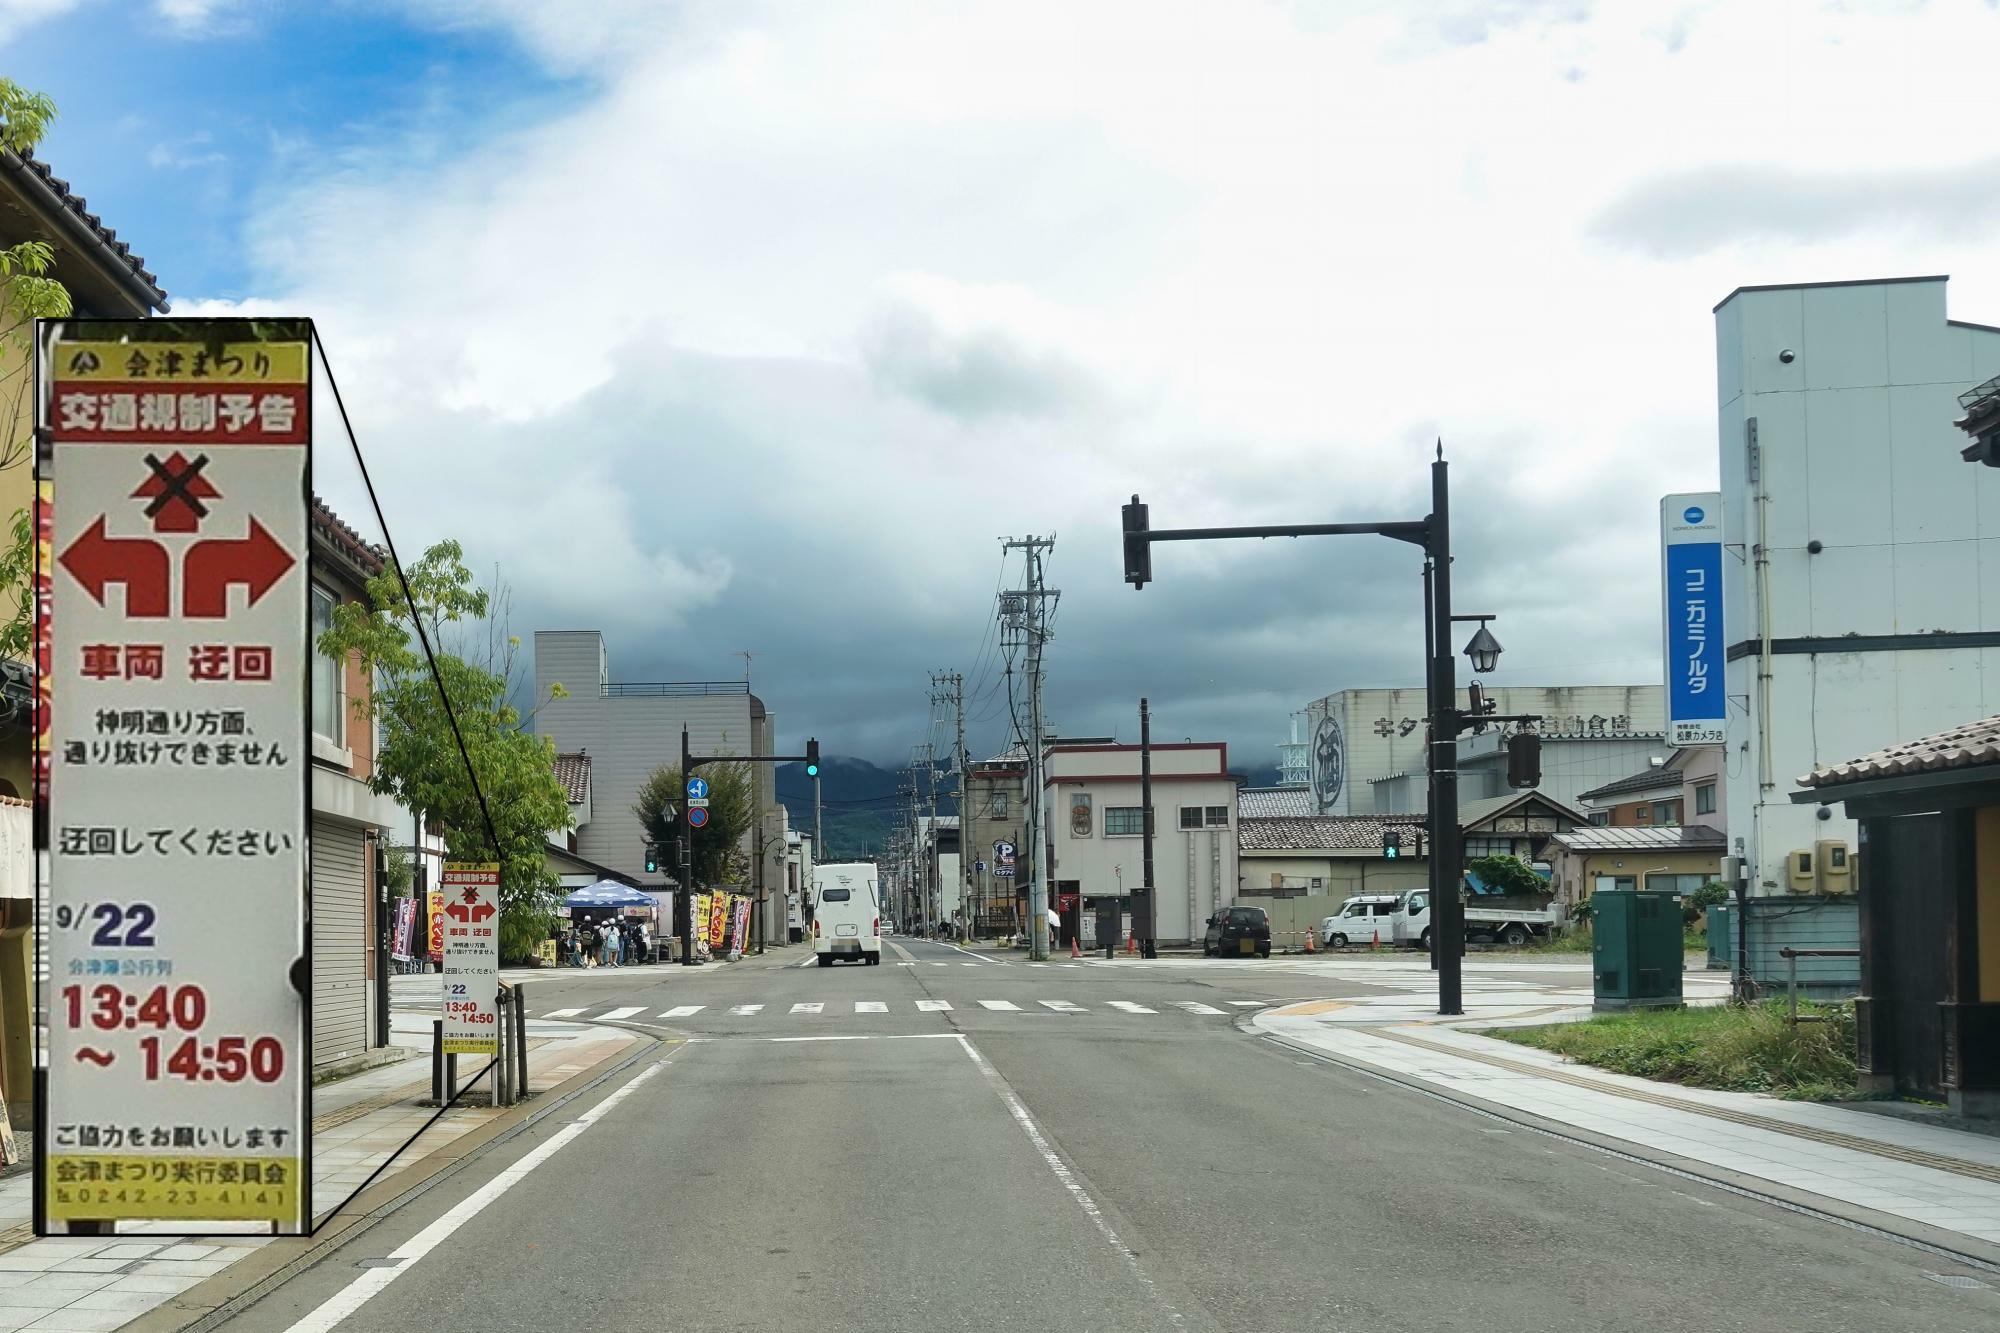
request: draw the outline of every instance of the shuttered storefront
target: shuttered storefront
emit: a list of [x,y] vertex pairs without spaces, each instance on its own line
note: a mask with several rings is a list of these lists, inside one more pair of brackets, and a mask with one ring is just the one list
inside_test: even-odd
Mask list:
[[368,1034],[365,909],[365,842],[362,828],[317,817],[313,818],[311,863],[313,976],[312,1019],[313,1060],[316,1068],[365,1054]]

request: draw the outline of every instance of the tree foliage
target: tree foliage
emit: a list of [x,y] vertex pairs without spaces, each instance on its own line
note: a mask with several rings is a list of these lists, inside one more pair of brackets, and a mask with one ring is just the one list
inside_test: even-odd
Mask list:
[[1530,895],[1546,893],[1549,886],[1527,863],[1513,856],[1497,855],[1473,858],[1467,861],[1466,869],[1479,876],[1481,880],[1507,895]]
[[[435,650],[436,664],[465,746],[462,756],[393,569],[369,581],[367,602],[338,605],[318,647],[331,655],[354,654],[376,683],[367,700],[354,700],[357,718],[382,724],[370,786],[395,798],[442,832],[450,860],[497,860],[502,868],[502,957],[513,961],[531,953],[553,926],[557,880],[546,864],[547,837],[571,824],[565,793],[554,775],[552,742],[525,729],[525,718],[508,702],[512,651],[519,643],[493,622],[495,598],[475,583],[457,542],[435,544],[407,572],[412,598]],[[464,758],[468,755],[500,845],[493,846]],[[477,649],[483,633],[487,651]]]
[[[702,764],[695,772],[709,782],[709,823],[692,831],[690,876],[697,887],[745,883],[750,866],[739,845],[756,820],[756,798],[753,766],[740,761]],[[657,767],[640,788],[632,810],[644,827],[647,837],[664,850],[664,870],[678,878],[678,867],[671,856],[678,834],[676,814],[683,798],[684,785],[679,765]]]

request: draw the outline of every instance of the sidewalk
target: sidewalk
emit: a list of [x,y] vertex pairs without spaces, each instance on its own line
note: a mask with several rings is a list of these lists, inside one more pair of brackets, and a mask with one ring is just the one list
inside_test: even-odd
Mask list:
[[1571,1137],[1771,1200],[1817,1211],[2000,1266],[2000,1137],[1841,1107],[1655,1082],[1570,1063],[1564,1057],[1467,1030],[1572,1020],[1588,1015],[1588,995],[1523,987],[1474,993],[1469,976],[1465,1018],[1442,1019],[1417,996],[1299,1003],[1261,1011],[1246,1021],[1253,1031],[1520,1124]]
[[[192,1241],[148,1234],[148,1224],[127,1224],[116,1237],[32,1238],[32,1177],[0,1180],[0,1333],[29,1328],[87,1333],[115,1328],[161,1306],[255,1254],[275,1237],[225,1232]],[[394,1012],[392,1040],[412,1050],[411,1058],[314,1089],[313,1197],[317,1225],[325,1222],[367,1178],[437,1112],[420,1104],[430,1093],[428,1013]],[[530,1085],[538,1094],[621,1057],[644,1039],[613,1029],[531,1020],[528,1025]],[[524,1109],[484,1106],[486,1085],[483,1081],[405,1151],[377,1185],[429,1160],[465,1136]],[[462,1080],[478,1070],[462,1061]]]

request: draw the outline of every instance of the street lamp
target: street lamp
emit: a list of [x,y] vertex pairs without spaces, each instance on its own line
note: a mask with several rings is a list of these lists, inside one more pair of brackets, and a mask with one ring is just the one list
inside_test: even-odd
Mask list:
[[1481,617],[1479,629],[1463,651],[1470,661],[1475,672],[1483,674],[1494,672],[1503,648],[1487,627],[1486,618]]

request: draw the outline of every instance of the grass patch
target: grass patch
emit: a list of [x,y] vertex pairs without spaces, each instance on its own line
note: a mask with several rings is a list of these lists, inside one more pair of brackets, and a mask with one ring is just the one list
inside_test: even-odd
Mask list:
[[1855,1034],[1852,1005],[1801,1005],[1801,1011],[1827,1016],[1830,1021],[1792,1025],[1786,1019],[1785,1005],[1776,1002],[1749,1006],[1643,1010],[1601,1015],[1579,1023],[1488,1031],[1489,1035],[1562,1054],[1583,1063],[1629,1075],[1711,1089],[1765,1093],[1802,1100],[1847,1100],[1856,1096]]
[[[1513,952],[1528,954],[1591,954],[1594,949],[1594,937],[1590,926],[1587,922],[1547,939],[1538,939]],[[1708,946],[1706,933],[1695,930],[1685,930],[1683,934],[1683,953],[1706,953]]]

